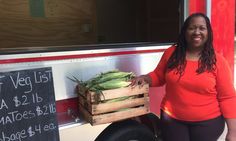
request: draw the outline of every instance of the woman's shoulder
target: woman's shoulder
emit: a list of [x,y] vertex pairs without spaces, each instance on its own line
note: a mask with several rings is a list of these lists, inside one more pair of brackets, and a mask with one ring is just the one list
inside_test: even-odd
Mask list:
[[176,48],[177,46],[174,44],[172,45],[166,49],[166,51],[171,52],[173,52]]
[[172,45],[165,50],[165,54],[168,56],[169,56],[173,53],[176,48],[176,47],[175,43],[174,45]]
[[218,52],[215,52],[216,58],[216,65],[219,66],[225,65],[229,63],[228,62],[224,56],[222,56],[224,55]]

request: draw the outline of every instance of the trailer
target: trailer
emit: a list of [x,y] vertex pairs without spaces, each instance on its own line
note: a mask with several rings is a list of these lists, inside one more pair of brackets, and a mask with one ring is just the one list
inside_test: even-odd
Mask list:
[[214,35],[214,46],[216,50],[224,55],[228,61],[233,71],[234,63],[234,45],[235,23],[235,0],[204,0],[200,1],[196,0],[161,1],[149,0],[145,1],[139,0],[134,1],[130,0],[101,0],[97,1],[91,0],[72,0],[68,1],[56,0],[24,0],[20,2],[15,0],[10,1],[4,0],[0,0],[0,51],[0,72],[16,71],[28,69],[47,68],[51,68],[56,105],[55,104],[60,140],[63,141],[87,141],[130,140],[145,140],[152,139],[161,140],[161,134],[159,121],[160,109],[160,103],[164,93],[164,87],[151,87],[149,91],[150,101],[150,109],[151,113],[115,122],[98,125],[93,126],[84,120],[78,110],[78,96],[75,90],[77,84],[67,78],[75,77],[85,81],[100,73],[116,69],[129,72],[133,72],[137,75],[145,74],[153,70],[158,63],[164,51],[176,41],[179,31],[184,20],[188,15],[194,12],[203,12],[211,19]]

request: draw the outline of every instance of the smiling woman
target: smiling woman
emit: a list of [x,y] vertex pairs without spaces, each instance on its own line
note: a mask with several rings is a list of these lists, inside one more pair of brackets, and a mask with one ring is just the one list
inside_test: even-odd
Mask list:
[[223,57],[218,53],[214,51],[213,42],[212,30],[209,18],[205,14],[199,13],[192,13],[185,21],[181,29],[178,41],[165,51],[160,61],[154,70],[144,75],[134,78],[132,85],[137,85],[147,83],[153,87],[166,85],[165,94],[161,104],[161,125],[162,136],[165,141],[172,141],[176,140],[181,141],[216,141],[223,132],[226,121],[228,128],[228,132],[226,138],[230,141],[234,141],[236,138],[236,122],[236,113],[234,112],[236,108],[236,96],[229,65]]

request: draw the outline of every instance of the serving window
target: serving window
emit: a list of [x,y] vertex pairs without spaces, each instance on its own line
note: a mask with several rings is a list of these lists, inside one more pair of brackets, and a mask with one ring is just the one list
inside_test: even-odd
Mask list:
[[25,48],[33,50],[36,48],[44,48],[61,46],[65,47],[70,46],[80,46],[83,48],[89,49],[91,45],[100,47],[104,44],[142,43],[166,43],[175,42],[178,35],[180,23],[180,2],[178,1],[167,0],[163,1],[153,0],[65,0],[5,0],[0,0],[0,49],[2,50],[12,48]]

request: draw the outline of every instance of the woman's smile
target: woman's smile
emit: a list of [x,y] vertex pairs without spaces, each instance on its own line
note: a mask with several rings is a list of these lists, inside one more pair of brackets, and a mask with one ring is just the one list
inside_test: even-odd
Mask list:
[[188,47],[191,51],[191,49],[197,49],[195,48],[201,49],[203,48],[208,38],[208,33],[206,23],[203,17],[196,17],[191,20],[189,25],[186,31],[186,39],[188,46]]

